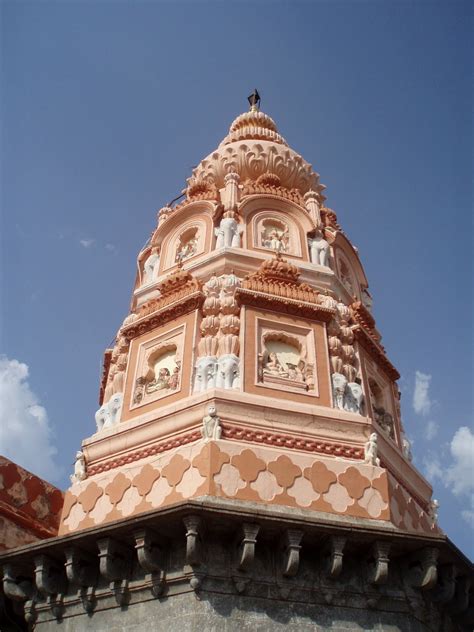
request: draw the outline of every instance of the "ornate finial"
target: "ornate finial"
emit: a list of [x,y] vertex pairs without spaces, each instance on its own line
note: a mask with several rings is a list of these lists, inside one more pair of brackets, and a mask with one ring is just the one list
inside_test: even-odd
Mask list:
[[249,103],[251,107],[250,106],[250,111],[257,111],[259,110],[260,102],[260,96],[256,88],[254,91],[248,98]]

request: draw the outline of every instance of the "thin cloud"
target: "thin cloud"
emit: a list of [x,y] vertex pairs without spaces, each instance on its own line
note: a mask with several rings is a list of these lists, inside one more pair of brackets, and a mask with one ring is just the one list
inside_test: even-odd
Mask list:
[[28,381],[29,369],[27,365],[14,359],[10,360],[4,356],[0,356],[0,453],[26,469],[50,481],[57,480],[61,473],[55,462],[57,451],[53,443],[52,429],[45,409],[40,403],[38,398],[31,388]]
[[425,433],[426,439],[429,441],[433,440],[437,435],[438,434],[439,426],[435,421],[431,420],[426,424]]
[[87,249],[91,247],[91,246],[95,244],[95,239],[83,239],[79,240],[80,245]]
[[455,433],[449,445],[451,461],[444,468],[438,455],[430,452],[423,461],[425,473],[432,480],[438,479],[458,497],[466,505],[460,515],[469,525],[474,526],[474,434],[467,426],[461,426]]
[[431,411],[432,403],[429,393],[429,389],[432,376],[428,374],[425,374],[419,371],[416,371],[415,378],[415,385],[413,397],[413,406],[414,410],[417,414],[426,415]]
[[105,248],[108,251],[114,254],[116,254],[118,251],[117,247],[113,244],[109,243],[106,243]]

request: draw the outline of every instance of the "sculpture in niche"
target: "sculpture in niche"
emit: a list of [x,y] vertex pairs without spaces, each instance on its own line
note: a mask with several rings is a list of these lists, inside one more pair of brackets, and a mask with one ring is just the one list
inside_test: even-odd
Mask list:
[[282,332],[266,332],[262,337],[263,352],[259,357],[259,380],[268,384],[276,384],[282,386],[289,386],[303,390],[307,390],[314,387],[314,378],[313,365],[307,363],[305,359],[306,353],[304,345],[297,339]]
[[217,370],[216,387],[218,388],[231,389],[240,388],[239,359],[235,354],[228,354],[220,357],[219,356]]
[[236,219],[234,211],[227,211],[224,215],[220,222],[219,226],[215,228],[216,242],[216,249],[227,247],[233,247],[238,248],[241,244],[241,235],[243,231],[243,226],[239,225]]
[[201,430],[201,434],[202,438],[206,441],[213,440],[220,440],[222,432],[222,428],[220,424],[220,419],[217,415],[216,409],[214,405],[210,405],[208,409],[208,414],[203,417]]
[[217,368],[217,359],[213,356],[200,357],[196,363],[194,390],[196,392],[203,392],[211,388],[215,388],[216,384]]
[[344,400],[346,388],[348,382],[346,377],[340,373],[332,373],[332,385],[334,406],[339,409],[344,409]]
[[86,472],[86,467],[85,456],[82,451],[76,451],[76,458],[74,466],[74,473],[70,477],[71,483],[73,484],[81,481],[85,479],[87,475]]
[[133,404],[140,404],[148,396],[160,392],[174,391],[178,389],[180,384],[181,362],[177,357],[177,349],[175,344],[167,342],[159,344],[157,349],[152,350],[147,359],[147,372],[136,379],[133,400]]
[[364,463],[369,464],[375,466],[380,466],[380,460],[377,455],[378,452],[377,435],[376,433],[372,433],[369,438],[364,447]]
[[394,423],[392,415],[385,410],[383,393],[381,388],[373,378],[369,378],[369,390],[374,420],[377,422],[387,436],[393,439],[395,438]]
[[289,249],[289,233],[287,225],[277,220],[264,220],[262,224],[261,241],[261,246],[279,252],[286,253]]
[[183,232],[177,240],[175,262],[182,262],[196,254],[198,242],[198,227],[193,227]]
[[364,399],[363,390],[361,384],[357,382],[348,382],[346,388],[345,396],[344,401],[344,409],[350,412],[358,413],[359,414],[363,414],[363,407]]
[[348,267],[344,261],[341,258],[339,261],[339,266],[340,280],[344,286],[352,296],[355,294],[351,274]]
[[329,267],[329,257],[330,247],[328,242],[324,238],[320,231],[316,231],[313,237],[308,238],[309,247],[310,249],[310,259],[313,264],[322,266]]
[[159,249],[153,246],[151,253],[145,261],[143,268],[144,273],[143,278],[143,285],[149,284],[153,282],[157,279],[158,275],[159,266],[160,258]]

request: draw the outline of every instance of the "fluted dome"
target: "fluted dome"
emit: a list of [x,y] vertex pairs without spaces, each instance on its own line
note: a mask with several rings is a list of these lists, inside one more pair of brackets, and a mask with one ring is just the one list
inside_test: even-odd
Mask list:
[[225,186],[224,177],[232,171],[238,174],[242,183],[247,181],[256,182],[263,177],[273,185],[299,191],[302,195],[311,190],[319,194],[326,188],[319,183],[319,175],[313,171],[312,166],[290,147],[278,131],[276,124],[270,116],[256,109],[253,109],[238,116],[232,123],[228,133],[216,150],[203,159],[193,171],[188,181],[188,191],[200,183],[205,182],[220,189]]
[[275,123],[271,117],[261,111],[255,110],[251,110],[240,115],[234,120],[230,127],[228,135],[224,138],[219,147],[227,145],[236,141],[247,140],[266,140],[286,146],[288,146],[284,138],[279,134]]

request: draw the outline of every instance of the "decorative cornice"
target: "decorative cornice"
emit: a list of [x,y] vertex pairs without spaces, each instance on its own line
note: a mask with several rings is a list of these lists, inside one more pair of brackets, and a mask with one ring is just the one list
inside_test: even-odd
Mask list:
[[102,406],[106,385],[108,376],[112,357],[113,349],[109,348],[105,350],[104,355],[100,386],[99,393],[99,405]]
[[200,307],[204,299],[204,295],[202,291],[202,284],[188,272],[181,269],[178,269],[163,280],[158,286],[160,293],[159,297],[148,301],[141,307],[137,314],[138,318],[121,329],[121,333],[129,340],[173,319]]
[[93,465],[88,467],[88,477],[120,467],[124,466],[144,458],[152,456],[192,442],[201,439],[201,431],[198,429],[185,434],[166,439],[162,441],[138,450],[125,454],[104,462],[99,465]]
[[364,459],[364,452],[363,448],[357,446],[334,443],[310,439],[304,439],[289,435],[261,430],[256,430],[224,423],[222,426],[223,429],[222,438],[227,439],[267,445],[323,454],[331,456],[344,457],[352,459]]
[[359,324],[358,324],[353,327],[353,331],[356,339],[361,345],[386,372],[389,378],[395,381],[399,379],[400,375],[398,371],[388,359],[385,354],[383,347],[374,340],[368,331]]
[[278,197],[282,197],[303,207],[304,207],[304,203],[303,196],[297,188],[289,189],[283,186],[260,181],[262,177],[261,175],[256,182],[254,182],[248,178],[244,183],[242,189],[242,197],[249,195],[261,194],[272,195]]
[[243,280],[242,285],[236,292],[236,296],[241,304],[265,307],[293,315],[298,315],[329,322],[335,314],[335,310],[321,306],[318,292],[308,285],[298,281],[299,274],[297,266],[283,259],[279,253],[275,258],[264,261],[257,272],[249,275]]

